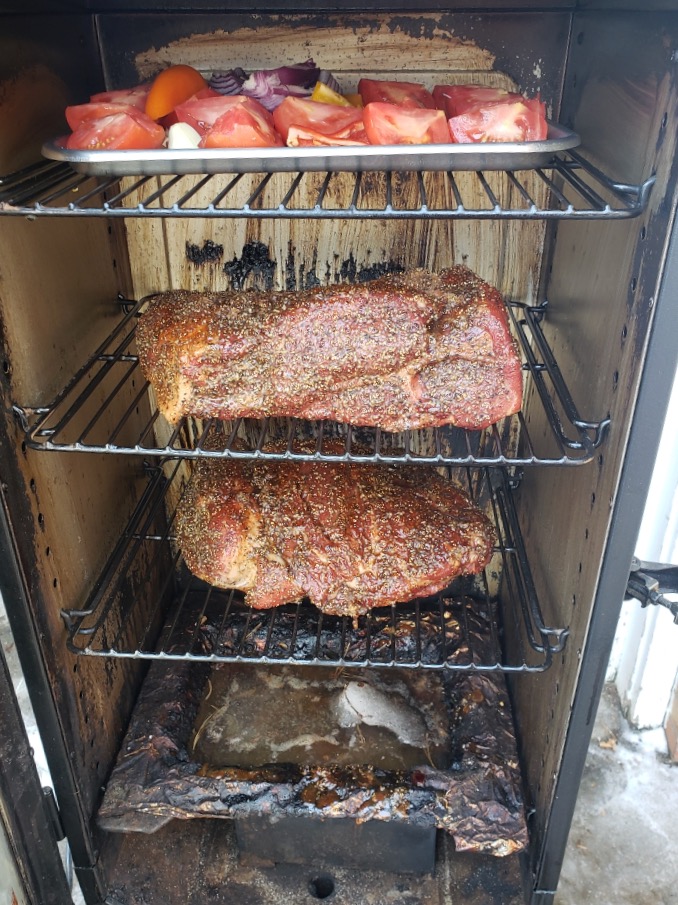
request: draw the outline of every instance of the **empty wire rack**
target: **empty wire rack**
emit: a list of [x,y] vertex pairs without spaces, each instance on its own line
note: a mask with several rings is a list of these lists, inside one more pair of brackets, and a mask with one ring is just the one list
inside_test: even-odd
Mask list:
[[387,170],[381,173],[335,171],[191,176],[184,175],[124,177],[94,177],[74,171],[68,164],[46,161],[0,179],[0,214],[25,216],[186,217],[357,219],[614,219],[635,217],[646,208],[654,177],[633,185],[613,180],[574,150],[555,155],[548,165],[527,170],[483,171],[404,172]]
[[176,507],[186,487],[188,463],[172,460],[152,468],[148,485],[85,608],[62,611],[68,630],[68,649],[83,655],[130,658],[324,665],[339,667],[401,667],[479,671],[542,671],[550,666],[554,654],[563,650],[568,629],[547,627],[538,601],[513,504],[508,475],[502,470],[461,470],[459,479],[474,500],[491,514],[498,540],[492,561],[481,575],[457,579],[445,592],[427,598],[376,609],[354,621],[350,617],[328,616],[306,601],[266,610],[253,610],[244,604],[241,592],[216,589],[190,575],[172,536]]
[[260,458],[381,463],[406,462],[433,465],[576,465],[590,461],[605,436],[610,419],[588,420],[581,418],[540,326],[547,306],[508,305],[510,317],[522,351],[526,399],[532,397],[529,417],[521,411],[483,430],[471,431],[447,427],[391,434],[376,428],[359,428],[331,422],[309,422],[294,418],[238,419],[228,422],[187,417],[169,426],[155,405],[134,350],[134,332],[143,301],[132,305],[97,351],[49,406],[33,408],[17,405],[14,410],[24,426],[28,445],[40,450],[138,454],[149,456]]

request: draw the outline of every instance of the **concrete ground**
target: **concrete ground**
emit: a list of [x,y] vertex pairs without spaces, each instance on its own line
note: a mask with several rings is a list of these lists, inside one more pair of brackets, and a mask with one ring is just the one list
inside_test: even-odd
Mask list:
[[[555,905],[678,905],[678,765],[668,762],[663,731],[639,732],[632,730],[623,718],[614,686],[607,686],[599,709],[575,814]],[[18,678],[17,689],[43,784],[49,784],[50,779],[22,678]],[[11,668],[19,675],[18,662],[2,604],[0,599],[0,640]],[[74,903],[82,903],[80,891],[74,883]]]
[[678,905],[678,765],[668,761],[663,730],[638,732],[629,727],[622,715],[614,686],[608,684],[602,698],[589,750],[555,905]]

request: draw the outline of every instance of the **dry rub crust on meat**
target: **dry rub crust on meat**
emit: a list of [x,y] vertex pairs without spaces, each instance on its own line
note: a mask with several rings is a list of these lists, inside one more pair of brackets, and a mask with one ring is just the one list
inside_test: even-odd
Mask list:
[[355,617],[377,607],[436,593],[446,587],[457,575],[479,573],[491,558],[495,535],[490,522],[459,488],[436,472],[414,468],[387,468],[345,463],[254,461],[212,459],[199,462],[177,514],[177,539],[188,567],[196,576],[218,587],[244,589],[246,602],[254,608],[265,609],[308,597],[322,612]]
[[522,402],[522,372],[516,344],[510,333],[505,305],[498,291],[460,265],[436,274],[420,269],[359,284],[341,284],[295,292],[223,292],[174,291],[153,296],[137,327],[137,344],[142,371],[153,386],[160,410],[172,424],[185,415],[220,418],[282,416],[330,420],[397,431],[450,424],[467,429],[481,429],[520,409]]

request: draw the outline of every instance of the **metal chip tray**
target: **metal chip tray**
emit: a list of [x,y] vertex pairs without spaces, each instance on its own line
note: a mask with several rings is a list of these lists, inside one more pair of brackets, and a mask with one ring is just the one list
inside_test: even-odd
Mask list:
[[458,578],[446,591],[434,596],[374,609],[354,622],[348,617],[328,616],[306,601],[265,610],[253,610],[244,604],[241,592],[218,590],[191,576],[174,541],[173,530],[176,509],[191,474],[187,463],[174,459],[151,469],[150,480],[85,608],[61,611],[68,629],[68,649],[84,655],[151,659],[306,664],[345,667],[392,666],[473,671],[542,671],[550,666],[554,654],[563,650],[568,631],[546,626],[536,594],[515,511],[509,479],[504,470],[461,470],[454,478],[492,519],[498,540],[492,559],[481,575]]
[[[227,422],[186,418],[171,427],[160,414],[139,367],[133,340],[137,319],[144,302],[121,304],[122,317],[108,338],[49,406],[38,408],[15,406],[15,411],[25,427],[27,445],[39,450],[137,454],[147,456],[262,458],[386,463],[399,461],[432,465],[577,465],[590,461],[605,435],[610,419],[582,420],[540,326],[548,307],[509,304],[510,321],[521,346],[524,375],[524,397],[530,402],[531,414],[529,421],[521,411],[479,432],[448,427],[391,434],[380,430],[326,422],[309,422],[291,418],[243,419]],[[308,437],[315,439],[315,451],[308,452]],[[336,452],[336,438],[343,440],[343,452]],[[270,441],[276,441],[276,451],[270,449]]]
[[236,173],[308,172],[329,170],[350,172],[407,170],[412,171],[479,170],[502,170],[525,169],[546,165],[555,153],[579,146],[580,136],[558,124],[549,124],[547,138],[541,141],[494,143],[369,146],[354,147],[248,148],[157,150],[95,151],[70,150],[63,147],[58,139],[48,142],[42,148],[43,155],[49,159],[68,163],[74,170],[91,175],[112,176],[169,175]]

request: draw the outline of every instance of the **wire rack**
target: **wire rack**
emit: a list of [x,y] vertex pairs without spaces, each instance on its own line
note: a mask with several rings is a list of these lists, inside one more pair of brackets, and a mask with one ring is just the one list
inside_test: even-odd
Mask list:
[[[573,150],[554,156],[549,166],[524,171],[413,173],[386,172],[377,174],[335,172],[315,173],[265,173],[253,175],[157,176],[128,177],[122,184],[117,177],[93,177],[74,171],[68,164],[45,161],[0,179],[0,214],[25,216],[186,217],[376,219],[418,218],[427,219],[613,219],[635,217],[645,209],[654,178],[635,185],[614,181]],[[340,197],[351,200],[335,203],[334,186],[341,183]]]
[[[239,591],[222,592],[191,576],[172,536],[176,507],[187,484],[187,463],[175,459],[152,468],[146,489],[85,608],[61,612],[68,628],[68,649],[83,655],[130,658],[326,665],[337,667],[398,667],[491,671],[541,671],[549,668],[554,654],[563,650],[568,629],[547,627],[542,617],[516,517],[508,476],[501,470],[461,470],[461,480],[473,499],[488,510],[499,538],[492,561],[480,576],[461,578],[440,595],[374,610],[356,620],[326,615],[306,601],[259,612],[245,606]],[[501,594],[497,593],[497,574],[501,577]]]
[[[532,392],[541,410],[539,429],[534,431],[522,411],[482,431],[441,428],[392,434],[375,429],[358,428],[326,422],[307,422],[296,419],[241,419],[231,422],[185,418],[171,428],[156,409],[134,352],[134,332],[143,301],[132,305],[105,341],[51,405],[41,408],[14,407],[24,427],[28,446],[40,450],[140,454],[151,456],[259,458],[389,463],[399,461],[433,465],[576,465],[589,461],[604,438],[610,420],[587,421],[581,418],[540,326],[547,306],[509,305],[509,313],[523,353],[526,395]],[[143,403],[149,405],[146,415],[139,414]],[[308,439],[315,441],[309,450]]]

